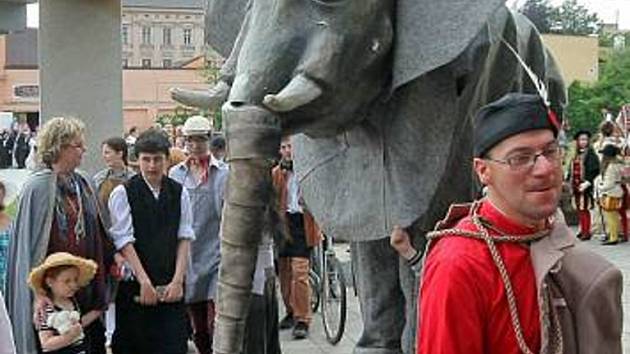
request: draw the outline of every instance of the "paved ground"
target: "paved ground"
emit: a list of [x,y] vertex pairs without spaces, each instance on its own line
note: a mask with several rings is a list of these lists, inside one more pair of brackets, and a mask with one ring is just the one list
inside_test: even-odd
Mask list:
[[[322,327],[320,314],[315,314],[310,339],[299,341],[292,340],[289,332],[281,332],[281,342],[283,353],[292,354],[296,353],[303,354],[350,354],[361,332],[362,326],[358,302],[353,291],[349,288],[348,295],[348,318],[346,330],[342,341],[336,346],[330,345],[327,341]],[[585,245],[595,252],[600,254],[615,264],[622,270],[624,277],[623,305],[624,307],[623,352],[630,354],[630,243],[624,243],[614,246],[601,246],[599,240],[585,241]],[[339,245],[337,249],[337,254],[344,258],[348,258],[345,245]]]

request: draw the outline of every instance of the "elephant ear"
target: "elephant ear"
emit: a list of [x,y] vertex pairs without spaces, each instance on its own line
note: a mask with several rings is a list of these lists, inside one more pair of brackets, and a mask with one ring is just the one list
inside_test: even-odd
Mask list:
[[397,0],[396,33],[396,43],[394,51],[393,68],[393,89],[397,88],[432,70],[449,63],[462,53],[483,27],[495,11],[504,4],[505,0]]
[[244,18],[249,6],[250,0],[207,0],[205,7],[205,41],[215,50],[225,58],[229,56],[242,24]]

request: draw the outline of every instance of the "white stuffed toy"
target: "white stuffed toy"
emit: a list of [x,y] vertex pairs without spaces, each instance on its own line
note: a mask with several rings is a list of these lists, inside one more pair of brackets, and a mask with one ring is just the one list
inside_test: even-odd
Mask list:
[[[48,327],[53,328],[61,335],[65,334],[69,331],[73,324],[80,322],[80,312],[73,310],[61,310],[63,311],[54,312],[48,316],[47,321]],[[84,338],[84,334],[82,330],[81,333],[77,337],[74,342],[80,341]]]

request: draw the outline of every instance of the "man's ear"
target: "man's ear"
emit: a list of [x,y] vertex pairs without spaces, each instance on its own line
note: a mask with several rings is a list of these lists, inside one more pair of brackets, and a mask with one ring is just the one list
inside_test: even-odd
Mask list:
[[473,163],[473,167],[477,176],[479,180],[482,185],[487,186],[490,180],[490,169],[487,161],[481,158],[474,158]]

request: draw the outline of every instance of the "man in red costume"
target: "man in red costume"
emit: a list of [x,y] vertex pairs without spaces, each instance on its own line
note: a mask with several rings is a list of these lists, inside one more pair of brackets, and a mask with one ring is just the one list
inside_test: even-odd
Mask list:
[[[619,270],[599,256],[590,252],[577,243],[558,208],[562,182],[560,151],[557,140],[558,126],[539,96],[521,94],[510,94],[482,109],[475,120],[474,143],[474,169],[481,183],[487,187],[487,197],[470,204],[451,206],[447,216],[426,236],[429,240],[420,289],[417,354],[504,354],[539,353],[620,354],[622,322],[621,297],[622,282]],[[409,238],[404,230],[395,227],[391,242],[403,257],[413,260],[419,258],[403,246]]]

